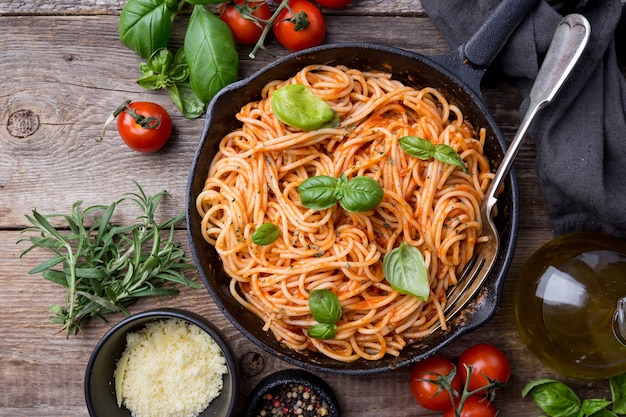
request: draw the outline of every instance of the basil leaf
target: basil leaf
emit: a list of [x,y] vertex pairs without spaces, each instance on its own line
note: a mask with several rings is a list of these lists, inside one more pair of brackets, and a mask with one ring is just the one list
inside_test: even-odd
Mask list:
[[612,409],[616,414],[626,414],[626,373],[624,373],[610,378],[609,381],[612,397],[613,406]]
[[384,195],[384,191],[377,181],[372,178],[365,176],[358,176],[351,179],[345,183],[342,188],[342,196],[340,200],[340,204],[345,210],[353,212],[364,212],[373,209],[379,205]]
[[320,323],[308,329],[307,334],[311,337],[322,340],[325,340],[334,338],[336,334],[335,330],[336,326],[333,324]]
[[280,229],[275,224],[269,223],[263,223],[252,235],[252,240],[254,244],[261,245],[268,245],[278,239],[280,235]]
[[422,160],[426,160],[433,158],[447,164],[461,167],[464,173],[468,174],[469,172],[462,159],[458,153],[450,146],[443,144],[434,145],[428,140],[414,136],[406,136],[399,139],[400,145],[404,152],[410,155],[418,158]]
[[160,48],[153,52],[149,58],[147,63],[150,70],[156,73],[168,73],[171,67],[174,60],[174,56],[170,50],[166,48]]
[[205,105],[196,95],[189,84],[189,82],[183,82],[177,83],[168,87],[168,91],[172,100],[183,115],[187,118],[196,118],[202,115],[205,109]]
[[338,188],[338,181],[336,178],[329,176],[321,175],[309,178],[304,181],[298,186],[301,202],[304,207],[310,208],[316,210],[323,210],[333,206],[340,199],[340,191]]
[[539,408],[550,417],[578,417],[582,411],[581,402],[577,395],[568,386],[561,382],[548,379],[543,379],[528,383],[522,392],[522,396],[530,395]]
[[400,145],[404,152],[410,155],[418,158],[422,160],[427,160],[433,157],[435,150],[435,146],[431,142],[421,138],[414,136],[406,136],[399,139]]
[[423,256],[418,249],[402,241],[400,245],[385,255],[383,261],[383,272],[386,279],[395,290],[401,293],[412,295],[424,301],[428,300],[430,293],[430,289],[427,270]]
[[309,297],[309,307],[312,315],[318,323],[331,324],[335,324],[341,317],[342,312],[341,303],[337,296],[331,291],[327,289],[317,289],[312,291]]
[[443,144],[436,144],[435,149],[433,157],[438,160],[447,164],[461,167],[464,173],[469,174],[469,170],[468,170],[459,154],[451,147],[447,145]]
[[172,29],[172,23],[171,14],[167,4],[162,0],[129,0],[121,11],[118,28],[121,43],[133,51],[143,58],[148,59],[154,51],[167,45]]
[[310,89],[303,85],[299,84],[289,84],[274,91],[271,97],[271,108],[276,117],[282,122],[290,126],[298,128],[305,131],[315,130],[330,122],[335,119],[336,114],[330,105],[313,93]]
[[618,414],[614,413],[615,412],[610,411],[605,408],[605,409],[600,410],[591,415],[591,417],[618,417]]
[[189,79],[191,87],[199,99],[204,103],[208,103],[217,92],[237,79],[239,60],[232,33],[227,24],[203,6],[195,5],[184,37],[184,52],[189,69]]
[[358,176],[348,180],[343,173],[339,179],[329,176],[322,175],[309,178],[301,183],[298,188],[302,205],[308,208],[319,210],[326,209],[333,206],[338,200],[345,210],[353,212],[364,212],[372,209],[379,205],[384,195],[384,191],[377,181],[369,177],[363,176]]
[[162,78],[158,75],[153,73],[148,67],[147,69],[147,64],[139,65],[142,72],[142,76],[137,80],[138,85],[145,89],[152,90],[156,90],[162,88],[164,88],[162,82],[163,82]]
[[174,56],[173,61],[168,74],[169,78],[172,82],[177,83],[183,82],[188,80],[189,74],[189,69],[185,57],[184,52],[184,48],[179,48]]
[[582,401],[582,408],[584,415],[590,416],[595,414],[602,410],[607,408],[611,403],[611,401],[603,399],[587,399]]
[[[152,90],[161,89],[167,89],[173,82],[171,78],[171,73],[177,69],[173,67],[174,55],[166,48],[160,48],[152,54],[146,63],[140,63],[140,69],[143,75],[136,81],[141,87]],[[186,79],[187,74],[186,65],[178,71],[182,71]]]

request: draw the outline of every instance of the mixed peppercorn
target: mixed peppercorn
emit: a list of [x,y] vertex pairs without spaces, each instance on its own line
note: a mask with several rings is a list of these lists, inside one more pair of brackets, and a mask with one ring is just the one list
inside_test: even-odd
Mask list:
[[308,417],[329,416],[329,410],[328,405],[320,395],[309,387],[301,384],[282,384],[267,393],[263,395],[259,408],[256,414],[257,417],[270,417],[274,416],[287,417]]

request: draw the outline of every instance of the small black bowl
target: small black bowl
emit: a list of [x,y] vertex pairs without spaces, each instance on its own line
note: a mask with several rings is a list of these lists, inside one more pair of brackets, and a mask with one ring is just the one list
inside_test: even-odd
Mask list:
[[305,370],[293,369],[287,369],[269,375],[259,382],[249,396],[245,417],[256,417],[264,404],[264,396],[268,393],[276,394],[281,391],[283,386],[296,385],[301,385],[310,389],[310,392],[317,394],[317,395],[328,411],[327,417],[339,417],[339,407],[335,396],[329,385],[321,378]]
[[231,349],[224,338],[216,327],[201,316],[188,311],[177,309],[156,309],[142,312],[131,316],[123,320],[110,329],[97,344],[88,362],[85,374],[84,389],[86,404],[91,417],[131,417],[131,412],[126,408],[117,406],[114,372],[118,362],[126,347],[126,333],[138,331],[145,327],[148,323],[164,319],[181,319],[198,326],[210,335],[220,347],[225,358],[228,369],[228,373],[224,376],[223,387],[219,396],[215,398],[203,412],[198,417],[222,417],[233,416],[238,388],[238,377],[236,363]]

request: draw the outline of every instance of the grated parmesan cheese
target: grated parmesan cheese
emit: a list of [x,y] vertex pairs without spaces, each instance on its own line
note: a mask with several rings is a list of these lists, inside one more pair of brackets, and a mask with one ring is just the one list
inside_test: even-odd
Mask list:
[[225,359],[219,346],[211,336],[197,326],[180,319],[164,319],[147,324],[145,328],[128,334],[126,338],[126,348],[118,364],[114,375],[118,407],[124,405],[131,413],[133,417],[194,417],[201,413],[221,392],[223,385],[223,375],[228,372]]

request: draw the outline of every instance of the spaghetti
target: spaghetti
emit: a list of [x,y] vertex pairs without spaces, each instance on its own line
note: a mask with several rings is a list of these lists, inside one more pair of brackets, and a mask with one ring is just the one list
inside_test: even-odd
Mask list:
[[[197,196],[196,207],[202,218],[203,238],[215,247],[230,278],[230,291],[237,301],[264,321],[264,329],[290,348],[298,351],[313,350],[340,361],[377,360],[388,354],[397,356],[406,344],[426,336],[438,321],[445,330],[446,290],[457,283],[457,276],[472,256],[475,245],[481,242],[480,202],[493,176],[483,151],[485,130],[476,131],[458,108],[434,88],[417,89],[404,85],[385,72],[365,72],[340,66],[311,65],[287,80],[270,82],[263,88],[261,101],[246,104],[236,116],[243,126],[224,137],[209,170],[203,191]],[[318,211],[302,207],[297,188],[305,179],[318,175],[341,176],[368,176],[377,180],[384,190],[383,200],[376,208],[364,213],[347,212],[338,205]],[[272,114],[269,98],[273,91],[288,83],[302,83],[333,107],[340,120],[339,126],[304,132],[284,125]],[[402,241],[417,247],[424,255],[430,283],[430,295],[427,301],[395,291],[383,277],[382,258]],[[317,324],[310,313],[307,297],[313,289],[331,289],[341,301],[342,313],[333,339],[320,340],[307,336],[307,329]],[[419,136],[435,144],[442,143],[454,148],[462,158],[470,173],[434,159],[424,161],[403,152],[397,139],[409,135]],[[251,235],[264,223],[273,223],[280,228],[280,237],[271,244],[262,246],[252,243]]]

